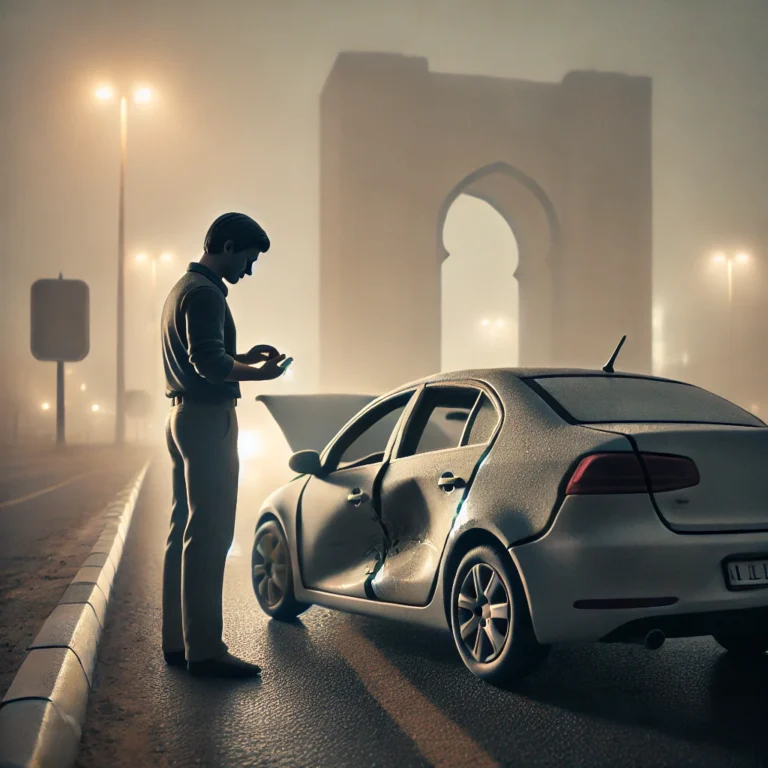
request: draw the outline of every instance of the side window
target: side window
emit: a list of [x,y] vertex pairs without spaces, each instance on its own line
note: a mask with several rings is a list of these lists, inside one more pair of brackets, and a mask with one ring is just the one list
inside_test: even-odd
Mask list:
[[466,424],[461,445],[474,445],[487,443],[491,438],[499,420],[499,415],[493,403],[485,394],[481,393],[472,414]]
[[398,458],[459,447],[469,419],[479,395],[478,390],[470,387],[428,387],[411,420],[399,452]]
[[379,455],[384,453],[390,438],[412,395],[411,391],[384,402],[353,424],[334,447],[333,454],[338,457],[341,453],[335,468],[341,469],[348,465],[358,463],[367,458],[376,461]]

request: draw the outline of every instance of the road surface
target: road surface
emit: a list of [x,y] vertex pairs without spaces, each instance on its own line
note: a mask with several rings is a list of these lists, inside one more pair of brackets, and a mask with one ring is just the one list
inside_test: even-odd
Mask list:
[[0,455],[0,692],[4,694],[23,660],[27,648],[53,609],[99,536],[104,524],[100,514],[111,500],[138,471],[149,454],[144,448],[117,449],[113,446],[71,447],[61,450],[52,448],[27,451],[4,449]]
[[311,607],[295,625],[268,621],[255,603],[249,579],[250,546],[258,502],[282,479],[259,471],[258,464],[245,465],[236,538],[229,562],[225,590],[225,637],[233,652],[264,667],[261,683],[196,680],[182,670],[165,668],[160,649],[160,599],[161,567],[168,512],[168,466],[163,460],[152,467],[139,502],[110,607],[78,763],[79,768],[161,766],[331,766],[496,766],[688,766],[720,768],[768,765],[768,659],[742,666],[728,662],[712,639],[670,641],[657,653],[629,645],[598,645],[555,649],[543,669],[511,691],[499,691],[473,678],[460,663],[450,635]]

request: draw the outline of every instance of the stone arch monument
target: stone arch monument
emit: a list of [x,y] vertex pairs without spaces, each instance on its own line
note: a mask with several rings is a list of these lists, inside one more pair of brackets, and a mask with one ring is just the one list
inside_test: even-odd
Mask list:
[[443,224],[451,204],[461,193],[478,197],[493,206],[509,224],[518,242],[520,362],[524,366],[570,365],[600,367],[626,332],[628,339],[620,358],[619,370],[651,372],[651,79],[598,72],[571,72],[558,84],[430,72],[426,59],[391,54],[345,53],[338,56],[321,96],[321,157],[320,380],[321,390],[379,392],[439,370],[441,339],[441,265],[447,256],[442,241]]

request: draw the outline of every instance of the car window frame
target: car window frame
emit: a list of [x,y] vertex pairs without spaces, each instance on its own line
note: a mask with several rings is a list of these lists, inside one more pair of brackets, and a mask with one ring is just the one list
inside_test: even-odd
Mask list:
[[[355,441],[390,413],[400,407],[399,405],[392,408],[366,426],[360,429],[361,422],[365,422],[370,418],[372,412],[384,410],[387,403],[407,397],[404,408],[388,439],[382,463],[386,463],[392,453],[392,449],[401,432],[404,419],[408,417],[422,387],[411,387],[393,393],[389,393],[372,402],[345,424],[323,450],[320,458],[323,477],[329,475],[358,467],[351,466],[338,467],[342,455]],[[349,433],[359,429],[351,441],[345,442]]]
[[[495,390],[486,383],[478,380],[469,379],[433,382],[426,384],[412,401],[403,416],[408,418],[401,419],[399,434],[388,459],[390,463],[459,450],[480,445],[490,446],[495,440],[501,429],[505,415],[502,402]],[[497,423],[489,439],[484,443],[462,444],[469,433],[466,424],[458,445],[449,448],[412,454],[405,456],[400,455],[404,442],[404,438],[411,426],[414,418],[424,399],[428,395],[428,391],[437,388],[467,388],[478,390],[478,396],[467,420],[468,424],[482,392],[486,395],[496,410],[498,417]]]

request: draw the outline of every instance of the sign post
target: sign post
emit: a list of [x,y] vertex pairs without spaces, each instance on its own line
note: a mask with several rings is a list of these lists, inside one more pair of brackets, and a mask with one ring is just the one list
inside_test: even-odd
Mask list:
[[42,279],[33,283],[31,290],[31,350],[34,357],[42,361],[55,361],[57,365],[57,386],[56,443],[61,445],[65,444],[65,386],[64,363],[82,361],[89,353],[89,289],[85,282],[78,280],[64,280],[61,272],[58,279]]

